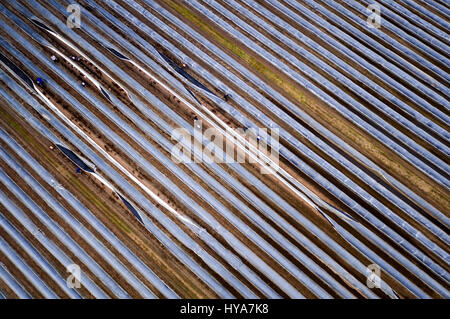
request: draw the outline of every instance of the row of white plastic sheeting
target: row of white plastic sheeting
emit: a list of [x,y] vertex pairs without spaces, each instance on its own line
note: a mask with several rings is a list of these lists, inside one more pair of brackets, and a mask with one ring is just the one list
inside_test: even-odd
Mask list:
[[[411,253],[416,254],[416,258],[420,259],[418,260],[423,260],[422,257],[424,257],[423,253],[418,252],[416,248],[412,247],[412,245],[404,240],[402,240],[397,236],[393,236],[393,238],[399,238],[398,242],[403,245],[406,246]],[[338,194],[345,197],[343,202],[353,202],[353,204],[349,206],[353,208],[357,205],[357,204],[351,200],[348,196],[341,191],[337,190]],[[442,272],[442,268],[438,266],[436,267],[435,268],[434,262],[427,258],[427,263],[434,269],[439,273],[442,275],[446,272]],[[329,188],[329,183],[325,183],[324,185]],[[179,26],[182,27],[184,30],[188,29],[184,26]],[[171,19],[171,21],[177,21],[175,17],[174,19]],[[152,17],[153,22],[157,19],[153,17]],[[364,196],[367,200],[372,199],[366,197],[368,196]],[[363,212],[363,216],[367,216],[367,214]],[[378,209],[380,204],[376,204]],[[435,247],[435,245],[431,244],[431,247]],[[167,26],[165,30],[169,30]],[[360,207],[362,209],[359,205],[356,208]],[[205,74],[203,71],[203,75]],[[372,200],[368,201],[371,202]],[[442,252],[441,250],[440,255]],[[444,255],[442,256],[445,256],[445,252]],[[439,247],[438,250],[440,249]]]
[[[124,114],[130,114],[130,111],[128,110],[125,111],[120,108]],[[133,117],[132,120],[133,122],[138,121],[139,121],[139,119],[135,117]],[[123,127],[123,124],[119,124],[120,127]],[[90,116],[91,115],[87,116],[90,117]],[[148,147],[147,148],[148,150]]]
[[[433,24],[428,22],[417,15],[400,4],[392,0],[380,0],[380,2],[384,4],[384,8],[389,8],[387,13],[391,16],[395,18],[395,16],[390,12],[394,11],[408,19],[401,19],[402,23],[406,23],[412,30],[421,32],[418,34],[423,34],[420,28],[414,27],[408,20],[413,21],[418,24],[422,26],[422,28],[434,34],[434,36],[439,38],[438,41],[431,39],[430,42],[438,47],[443,44],[444,44],[443,51],[450,52],[450,48],[446,45],[443,42],[449,43],[450,41],[448,34],[437,27]],[[443,21],[440,17],[434,15],[433,20],[434,22]],[[441,8],[441,12],[445,12],[450,16],[450,10]],[[450,24],[447,23],[448,27],[447,29],[450,29]],[[404,3],[408,3],[410,1],[403,1]],[[422,9],[423,11],[423,7],[419,6]],[[426,10],[426,8],[425,11],[430,12]]]
[[[439,219],[448,224],[448,219],[443,214],[427,203],[419,196],[415,194],[384,171],[373,163],[343,142],[305,113],[300,110],[277,92],[261,82],[238,63],[234,63],[233,59],[226,60],[237,70],[251,79],[256,84],[283,103],[288,106],[290,111],[298,114],[319,131],[333,140],[337,140],[338,144],[360,160],[366,165],[378,172],[391,183],[419,203]],[[219,72],[228,76],[230,80],[234,80],[238,86],[243,87],[251,96],[259,101],[275,114],[293,127],[304,136],[333,156],[346,166],[350,166],[356,174],[366,174],[359,169],[355,168],[353,164],[320,140],[313,133],[306,133],[306,129],[284,113],[275,105],[253,89],[244,82],[240,80],[227,70],[216,63]],[[240,97],[237,93],[226,87],[206,71],[202,69],[188,57],[183,54],[173,46],[169,46],[172,52],[180,56],[184,61],[188,62],[191,68],[200,74],[213,85],[220,85],[225,92],[229,92],[238,103],[248,111],[269,127],[275,127],[273,121],[257,110],[245,100]],[[222,101],[219,105],[224,108],[237,119],[247,127],[253,127],[254,125],[238,112]],[[280,137],[284,137],[287,141],[297,148],[304,149],[305,147],[289,134],[280,127]],[[184,41],[177,38],[177,41],[181,41],[190,51],[202,56],[203,60],[208,61],[209,57],[200,51],[188,41]],[[150,34],[159,42],[165,45],[167,41],[158,36],[155,32],[151,32],[142,25],[136,25]],[[280,154],[290,160],[294,155],[280,146]],[[217,54],[222,58],[221,51],[216,47],[212,47],[210,53]],[[361,178],[364,182],[369,179],[367,174]],[[191,33],[190,27],[184,26],[183,29]],[[171,16],[167,17],[172,21],[176,21],[177,18]],[[198,35],[193,30],[191,34]],[[208,42],[202,42],[206,47]],[[305,153],[310,154],[310,152],[306,149]],[[151,21],[158,22],[156,18]],[[177,33],[173,32],[172,36]],[[121,27],[126,28],[122,24]]]
[[[428,203],[421,197],[414,193],[383,170],[374,163],[349,146],[323,127],[313,119],[302,113],[299,113],[311,126],[331,140],[336,141],[340,147],[344,147],[349,153],[370,168],[376,171],[389,182],[404,193],[446,225],[450,225],[450,219]],[[264,98],[263,103],[267,108],[276,109],[278,117],[289,124],[304,136],[333,157],[345,166],[350,168],[352,172],[361,177],[361,180],[366,181],[372,179],[363,171],[357,169],[355,165],[318,138],[314,134],[308,133],[304,133],[307,129],[295,122],[268,100]],[[355,61],[359,61],[361,66],[364,64],[364,60],[334,39],[316,28],[306,20],[297,15],[295,17],[296,22],[307,28],[311,27],[314,34],[320,37],[325,41],[329,41],[341,51],[346,53]],[[303,35],[266,9],[255,2],[245,0],[253,9],[270,18],[272,22],[277,23],[282,27],[286,29],[291,28],[292,34],[302,40]],[[295,106],[276,91],[266,86],[267,93],[283,103],[292,112],[299,112]],[[288,141],[296,147],[301,149],[303,147],[294,138],[287,134],[280,128],[280,136],[285,136]],[[379,70],[384,77],[386,75],[371,64],[365,64],[375,75]],[[388,76],[384,78],[391,81],[385,82],[394,86],[399,83]],[[250,95],[259,94],[251,88],[244,88]],[[414,96],[422,100],[416,102],[421,105],[427,102],[419,97]],[[265,119],[267,124],[265,125],[271,126],[270,119]],[[309,39],[306,43],[310,44],[314,42]],[[239,84],[245,86],[245,81]],[[252,76],[247,72],[246,77]],[[411,91],[407,94],[414,94]],[[391,201],[396,202],[391,197]],[[386,191],[383,191],[385,197]],[[241,105],[246,105],[242,102]],[[410,208],[407,212],[411,211]]]
[[[446,138],[449,138],[449,133],[431,120],[427,119],[420,113],[382,87],[364,75],[349,64],[326,49],[313,40],[307,37],[302,33],[262,6],[252,1],[245,0],[255,11],[260,12],[272,22],[277,24],[287,31],[293,36],[325,58],[337,65],[345,71],[353,76],[353,78],[370,88],[410,115],[420,123]],[[340,45],[339,49],[344,48],[343,51],[349,55],[355,60],[362,62],[363,68],[367,69],[374,70],[379,78],[385,82],[402,89],[402,93],[427,111],[446,123],[450,123],[450,117],[428,102],[402,86],[402,84],[396,81],[390,76],[385,73],[364,60],[345,46]],[[280,32],[275,28],[258,17],[250,11],[237,3],[232,2],[236,10],[243,13],[253,21],[257,21],[259,25],[296,52],[303,55],[305,52],[297,43],[291,40]],[[362,96],[365,100],[380,106],[382,110],[387,107],[371,96]],[[303,26],[308,26],[312,29],[316,29],[313,25],[299,16],[295,21]],[[324,63],[310,54],[304,56],[309,60],[313,61],[322,67]],[[343,76],[339,76],[335,71],[332,74],[334,78],[345,84],[349,83]],[[323,32],[317,32],[321,33],[323,38],[328,38],[332,43],[334,40],[337,45],[341,44]],[[396,112],[391,114],[388,110],[384,112],[395,119],[399,116]],[[349,88],[354,88],[355,84],[350,82]],[[329,66],[327,70],[333,70]],[[398,123],[402,123],[402,118]]]
[[[9,261],[15,266],[26,279],[44,298],[51,299],[59,299],[58,295],[51,290],[48,286],[33,270],[21,257],[0,235],[0,253],[4,254]],[[0,173],[1,175],[1,168]]]
[[[3,200],[2,199],[2,203],[5,207],[23,227],[35,237],[52,255],[62,265],[67,268],[67,267],[76,263],[66,255],[63,251],[36,226],[26,214],[9,199],[7,197],[4,193],[0,191],[0,196]],[[83,285],[87,290],[90,294],[96,298],[108,298],[108,295],[93,282],[89,276],[85,275],[83,277]]]
[[[235,111],[231,111],[227,109],[228,112],[234,116],[236,116],[236,112]],[[246,102],[245,100],[239,100],[240,103],[244,106]],[[283,156],[284,155],[284,151],[282,147],[280,148],[280,152]],[[191,64],[191,68],[194,69],[197,67],[194,63],[192,66]],[[435,210],[430,210],[436,213],[436,215],[437,215],[441,214],[438,212],[434,209]],[[382,172],[382,176],[389,176],[384,172]],[[389,182],[392,182],[392,178],[388,177]],[[202,71],[203,76],[205,76],[206,75],[205,71]],[[190,50],[194,50],[196,48],[189,47]],[[397,183],[394,181],[393,180],[394,185],[395,183],[397,187],[399,183]],[[221,106],[224,107],[226,103],[222,103]],[[292,138],[288,140],[291,142],[293,142]],[[188,30],[188,28],[183,28],[184,30]],[[311,135],[307,137],[311,139]],[[283,130],[281,130],[282,135],[283,134]],[[404,187],[399,187],[404,189],[406,188]],[[267,103],[267,100],[263,101]],[[289,159],[290,157],[288,156],[287,158]],[[264,117],[262,114],[261,117]],[[298,144],[295,146],[298,147]],[[246,84],[242,84],[240,85],[244,85]],[[422,202],[423,203],[424,203],[423,199]],[[207,58],[207,57],[208,56],[204,57]],[[416,196],[415,196],[416,198],[418,197]],[[270,127],[270,122],[269,125]],[[358,169],[357,172],[359,171]]]
[[[400,202],[398,205],[400,207],[407,213],[415,210],[412,207],[408,206],[396,199],[396,196],[391,195],[388,190],[372,178],[366,175],[362,180],[368,184],[374,189],[378,191],[391,201],[395,203]],[[448,236],[444,234],[443,230],[436,228],[427,218],[422,216],[418,213],[414,212],[412,217],[417,220],[421,220],[425,227],[430,226],[430,230],[439,237],[443,237],[447,244],[449,243]],[[250,20],[258,22],[260,25],[265,26],[264,22],[255,16],[253,15],[248,17]],[[358,175],[359,169],[355,167],[352,163],[346,163],[346,166],[350,165],[352,167],[352,171]],[[231,2],[238,11],[243,8],[237,3]],[[319,158],[314,158],[315,162],[320,163],[324,161]],[[284,36],[277,33],[278,39]],[[267,43],[268,39],[262,43]],[[339,176],[339,178],[344,178],[343,176]],[[291,47],[296,45],[292,44]],[[338,174],[340,172],[334,172]],[[333,173],[334,177],[336,175]],[[358,191],[361,192],[362,190]]]
[[[417,94],[400,82],[388,74],[389,67],[385,70],[378,68],[376,64],[372,63],[367,63],[363,56],[354,52],[342,43],[331,36],[324,32],[301,16],[279,3],[274,3],[274,7],[287,16],[295,20],[295,22],[307,30],[313,33],[317,37],[346,56],[360,68],[368,71],[384,82],[397,90],[405,97],[416,104],[420,108],[422,108],[436,117],[445,123],[450,123],[450,118],[445,114],[439,110],[431,103]],[[267,9],[255,2],[250,0],[244,0],[251,8],[269,18],[275,23],[281,27],[290,31],[291,35],[322,54],[336,63],[342,63],[343,61],[334,55],[329,55],[325,53],[324,49],[311,39]],[[412,84],[419,83],[411,78],[403,77],[407,81]],[[350,37],[347,42],[350,44],[357,44],[356,40]],[[340,36],[339,38],[342,42],[346,38]],[[414,84],[413,89],[421,89]],[[361,49],[364,47],[360,45],[359,48]]]
[[[387,122],[353,98],[344,91],[300,61],[295,62],[302,67],[303,72],[313,78],[322,86],[333,92],[332,93],[356,111],[354,112],[350,110],[332,96],[323,91],[324,90],[310,82],[305,78],[275,57],[266,50],[230,25],[222,19],[197,3],[196,8],[197,9],[215,23],[225,30],[237,40],[250,48],[256,53],[298,83],[307,88],[313,93],[325,101],[353,123],[366,131],[404,158],[419,167],[438,182],[444,185],[450,185],[447,180],[429,166],[424,164],[423,160],[413,153],[416,153],[425,158],[430,160],[446,171],[450,171],[446,163]],[[369,118],[373,122],[383,128],[386,132],[383,132],[373,124],[366,121],[361,116]],[[399,140],[400,142],[394,141],[389,134]],[[411,150],[406,149],[403,145],[407,145]]]
[[44,168],[16,143],[4,132],[0,128],[0,138],[4,141],[16,151],[22,159],[29,163],[34,170],[39,172],[41,178],[51,185],[58,186],[53,188],[100,234],[128,260],[139,272],[146,279],[153,285],[167,298],[176,298],[177,296],[165,283],[160,280],[148,266],[144,263],[127,247],[96,217],[71,193],[63,187],[55,185],[54,181],[54,177],[47,172]]
[[[385,17],[389,17],[397,23],[395,24],[401,24],[402,28],[398,27],[387,19],[383,19],[383,28],[385,28],[403,40],[429,56],[430,57],[446,66],[450,64],[450,60],[425,43],[424,40],[427,41],[445,52],[449,52],[449,47],[443,43],[429,36],[430,35],[419,28],[412,26],[409,22],[395,14],[387,7],[380,5],[380,9]],[[367,9],[367,7],[353,0],[343,0],[342,3],[345,3],[352,8],[356,10],[364,16],[370,15]],[[378,32],[377,28],[372,28],[372,33],[383,36],[383,40],[386,36],[382,32]],[[400,43],[398,41],[394,44],[396,48],[400,47]],[[367,5],[372,2],[367,1],[362,1]],[[323,1],[329,4],[330,0],[325,0]],[[407,29],[409,32],[403,31],[403,28]],[[449,78],[447,74],[446,79],[448,83]],[[345,10],[339,10],[339,12],[343,12]],[[415,37],[421,38],[419,40]],[[415,36],[410,35],[411,33]]]
[[[138,117],[131,117],[131,120],[147,134],[160,144],[167,150],[170,150],[171,144],[155,131],[147,124]],[[166,131],[166,133],[170,135],[169,124],[161,120],[158,116],[143,105],[136,99],[133,100],[140,111],[149,119],[158,124],[159,128]],[[162,112],[169,115],[172,120],[182,127],[188,130],[192,130],[192,126],[188,124],[169,108],[160,101],[153,97],[154,98],[150,100],[153,105],[160,107]],[[234,180],[217,165],[211,164],[214,172],[219,174],[222,178],[232,185],[234,189],[238,189],[241,193],[244,186],[233,184]],[[226,189],[220,184],[214,183],[216,189],[225,192],[224,198],[229,198],[229,201],[235,204],[238,203],[238,199],[234,199],[233,195],[227,193]],[[271,216],[276,216],[276,213],[269,214],[272,209],[260,201],[258,202],[265,207],[259,210]],[[276,231],[266,224],[262,226],[272,238],[276,235]],[[130,110],[122,108],[122,103],[116,104],[116,105],[122,113],[130,116]],[[258,218],[254,213],[246,208],[242,208],[242,206],[238,206],[242,211],[250,213],[253,219]],[[287,225],[290,233],[298,233],[298,231]],[[128,45],[127,48],[134,53],[137,51],[133,46]],[[114,34],[114,30],[104,30],[110,34]],[[191,169],[198,168],[194,165],[187,166]],[[98,25],[103,22],[96,20],[94,24]],[[276,217],[270,217],[276,219],[279,225],[281,220]],[[261,219],[257,219],[259,223],[264,223]],[[252,197],[252,202],[259,199]],[[339,267],[334,262],[332,267]],[[317,254],[317,247],[314,248],[315,254]],[[247,198],[252,195],[244,194]],[[286,225],[286,221],[285,221],[280,223],[285,225]],[[321,253],[319,258],[323,259],[322,254]],[[343,271],[342,267],[338,272]],[[344,277],[349,276],[344,273]],[[206,144],[206,140],[202,142]],[[208,181],[212,179],[209,177]]]
[[[118,121],[117,117],[110,113],[108,114],[109,110],[105,110],[105,115],[109,117],[114,121]],[[288,266],[294,273],[297,277],[300,277],[297,269],[296,271],[292,266],[288,264]],[[277,254],[276,250],[271,249],[272,253],[272,254],[276,254],[278,255],[278,259],[285,260],[282,256]],[[139,143],[143,143],[145,142],[142,138],[138,137],[134,139]],[[124,123],[119,123],[118,126],[123,128],[128,126]],[[145,149],[150,150],[153,148],[149,145],[143,145]],[[86,118],[93,119],[92,114],[86,114]],[[130,131],[126,132],[131,136],[135,136],[137,134],[135,133],[130,133]],[[167,160],[163,159],[162,162],[171,164],[171,162]],[[320,290],[319,288],[316,288],[319,292],[320,295],[320,293],[324,294],[326,292]],[[216,205],[220,205],[214,198],[213,200]],[[176,170],[179,169],[175,166],[173,166],[172,170]],[[258,242],[259,244],[263,243],[260,238]],[[99,121],[97,120],[94,122],[98,125],[99,125]],[[198,192],[199,187],[193,187],[194,190],[195,188]],[[144,165],[145,168],[148,169],[149,165]],[[191,185],[193,183],[189,182],[188,181],[187,185]],[[128,110],[125,114],[130,114]],[[174,187],[174,186],[170,187],[173,191]],[[311,286],[314,287],[313,283],[310,283]],[[96,104],[95,100],[91,103]],[[154,168],[153,170],[154,174],[156,171]],[[88,97],[88,99],[92,99],[92,97]],[[160,180],[161,176],[160,177],[159,175],[158,180]],[[204,193],[203,197],[207,196]],[[222,206],[221,210],[225,209]],[[178,170],[178,172],[183,172],[180,170]],[[268,245],[264,244],[262,245],[268,247],[266,246]],[[181,192],[178,193],[182,196]],[[99,106],[98,102],[96,106]],[[185,178],[187,177],[185,174]]]
[[69,297],[74,299],[78,299],[81,297],[76,290],[72,288],[67,285],[66,278],[62,277],[52,265],[38,252],[19,231],[9,222],[5,218],[0,211],[0,228],[11,237],[15,241],[15,245],[18,245],[40,268],[42,270],[57,284],[60,289],[64,291]]
[[[394,104],[396,108],[393,109],[352,81],[341,72],[335,69],[299,45],[258,17],[234,1],[229,2],[232,6],[242,14],[275,37],[289,48],[297,53],[300,57],[298,58],[287,51],[259,32],[215,1],[205,1],[213,8],[232,22],[244,31],[265,45],[278,55],[282,57],[301,72],[313,72],[313,78],[318,78],[318,74],[302,62],[302,58],[312,62],[321,69],[366,101],[375,106],[382,112],[410,131],[415,135],[419,136],[440,151],[449,154],[449,148],[425,131],[396,111],[397,108],[402,110],[411,116],[418,122],[425,125],[431,130],[447,139],[450,138],[450,134],[444,129],[430,120],[379,85],[370,80],[346,63],[329,52],[325,50],[321,52],[323,56],[333,58],[332,61],[337,63],[343,70],[350,74],[370,88],[381,95]],[[367,113],[362,109],[363,114]]]
[[[299,3],[291,0],[285,0],[288,5],[309,17],[315,21],[322,27],[327,29],[332,34],[336,35],[340,40],[350,44],[354,48],[370,59],[377,62],[377,64],[387,69],[408,81],[421,91],[439,103],[445,105],[445,98],[404,71],[413,72],[415,76],[444,94],[449,94],[449,89],[439,81],[419,70],[413,64],[394,52],[386,48],[378,41],[372,38],[360,30],[331,11],[316,3],[309,0],[305,0],[309,4],[316,9],[316,12],[324,14],[340,27],[336,27]],[[413,56],[417,62],[426,67],[445,80],[448,75],[428,61],[409,49],[405,49],[407,51],[407,56]],[[267,0],[273,7],[280,8],[280,2],[271,0]],[[331,5],[339,5],[335,1]],[[351,37],[348,33],[355,35]],[[402,68],[395,66],[399,64]],[[359,19],[365,23],[365,20]],[[393,40],[386,39],[390,42]],[[367,27],[364,24],[363,28]]]
[[[167,26],[166,29],[167,30],[168,30]],[[115,8],[117,8],[116,6]],[[154,20],[153,19],[153,21],[154,21]]]
[[[269,254],[274,255],[278,262],[283,262],[290,271],[301,281],[305,281],[308,287],[325,297],[325,292],[320,289],[303,274],[300,273],[275,250],[269,246],[258,236],[254,233],[249,233],[249,230],[237,219],[230,212],[225,210],[223,206],[218,206],[220,205],[215,198],[210,197],[208,193],[193,181],[190,177],[171,162],[172,161],[158,151],[140,135],[129,126],[109,109],[104,106],[100,101],[93,100],[89,97],[92,103],[96,105],[98,110],[102,111],[107,117],[123,130],[148,152],[166,166],[188,185],[195,191],[199,193],[222,213],[226,216],[231,216],[233,225],[239,225],[241,230],[248,235],[250,239],[254,240],[259,247],[263,247],[268,250]],[[114,103],[116,107],[129,117],[131,121],[139,127],[143,129],[146,133],[154,134],[157,132],[150,132],[151,128],[148,124],[122,103],[114,98]],[[216,182],[197,165],[189,165],[188,168],[195,169],[195,173],[209,184]],[[156,136],[155,141],[161,142],[163,138],[162,136]],[[163,176],[158,174],[155,178],[166,180]],[[86,118],[92,118],[92,114],[85,113]],[[144,168],[149,168],[149,164],[143,163]],[[173,192],[175,185],[168,185]],[[266,230],[269,236],[274,235]],[[223,196],[231,196],[229,192]],[[284,241],[280,241],[280,245],[284,245]],[[152,170],[154,175],[157,170]],[[170,151],[170,147],[166,148]]]
[[[11,180],[9,176],[5,174],[3,170],[0,170],[0,180],[38,219],[42,222],[53,235],[57,237],[60,242],[71,250],[83,263],[90,270],[111,290],[114,295],[121,298],[125,298],[130,297],[88,254],[58,225],[21,189]],[[4,197],[0,197],[1,203],[7,202],[8,198]],[[24,175],[24,177],[28,177],[27,181],[33,177]],[[94,241],[88,238],[87,243]]]
[[10,273],[6,268],[4,264],[0,262],[0,278],[2,281],[16,296],[17,297],[21,299],[30,299],[31,297],[29,293],[25,290],[23,286],[18,283],[17,281]]
[[[45,118],[49,118],[51,123],[54,125],[56,129],[62,129],[65,133],[69,133],[66,128],[59,123],[51,114],[47,112],[35,101],[31,102],[34,107],[39,107],[38,112],[46,115]],[[68,140],[72,141],[76,146],[84,151],[83,154],[88,154],[88,150],[92,152],[87,146],[83,147],[83,144],[80,140],[77,144],[77,138],[70,132],[71,136],[68,136]],[[36,127],[48,138],[53,141],[58,140],[48,130],[44,128],[40,122],[36,121]],[[15,105],[16,110],[25,118],[34,125],[33,117],[19,105]],[[226,296],[229,294],[222,288],[211,278],[206,278],[205,283],[212,283],[218,293]],[[206,276],[210,277],[203,271],[199,271],[199,266],[193,267],[192,261],[190,260],[191,268],[194,272],[198,272],[202,279]],[[197,251],[209,259],[209,255],[201,250],[197,244],[193,244],[197,253]],[[249,297],[254,296],[246,289],[242,288],[244,295]],[[228,274],[225,278],[233,281],[237,280],[234,277]],[[100,161],[104,162],[98,157],[93,160],[97,165]],[[181,235],[182,233],[180,230],[174,229],[174,234]],[[155,217],[161,222],[161,215]],[[21,87],[16,87],[17,91],[21,92]],[[12,103],[14,106],[14,102],[10,98],[8,102]],[[128,190],[132,188],[130,185],[124,189]],[[14,86],[15,82],[10,81],[10,85]],[[243,284],[236,284],[237,289]],[[143,199],[139,198],[138,202],[142,203]],[[117,172],[113,171],[116,176],[120,176]],[[23,96],[26,96],[26,92],[22,91]],[[103,165],[98,167],[102,170]],[[179,254],[183,252],[178,249]],[[182,258],[186,260],[186,255]],[[152,211],[155,211],[154,205]],[[224,271],[222,268],[221,270],[222,274]],[[186,243],[186,240],[182,242]],[[172,242],[172,248],[174,245]],[[172,227],[174,227],[174,223]],[[166,244],[167,240],[165,240]]]
[[[63,125],[50,113],[35,100],[30,97],[23,89],[17,86],[15,82],[3,75],[2,78],[5,81],[24,97],[28,98],[27,101],[39,114],[44,114],[49,123],[87,156],[97,167],[101,171],[105,173],[137,202],[144,208],[146,212],[149,212],[171,232],[175,237],[201,257],[209,266],[220,274],[225,280],[230,281],[234,288],[248,298],[257,297],[253,293],[216,260],[187,235],[165,215],[158,209],[145,197],[139,192],[134,189],[123,177],[110,167],[106,166],[103,160],[76,136]],[[161,242],[165,244],[170,250],[174,251],[176,257],[178,257],[189,265],[191,270],[196,273],[220,295],[225,297],[230,295],[215,279],[197,264],[181,249],[175,244],[169,240],[167,236],[153,225],[149,219],[143,216],[144,223]],[[51,140],[57,143],[57,138],[28,112],[21,105],[16,105],[15,110],[39,131]],[[248,272],[252,277],[251,283],[259,281],[261,286],[262,291],[271,297],[277,297],[277,295],[267,284],[263,283],[252,274]],[[223,250],[223,257],[226,258],[229,254]],[[9,99],[8,103],[17,104],[10,99]],[[246,272],[247,270],[243,268],[241,271]]]
[[[151,166],[146,159],[139,154],[124,141],[115,133],[91,113],[68,93],[59,87],[59,85],[49,79],[48,86],[51,86],[64,97],[72,105],[94,124],[94,126],[102,132],[127,154],[144,168],[148,173],[158,175],[157,180],[171,183],[155,168]],[[273,275],[273,278],[277,278],[283,282],[287,290],[295,297],[300,297],[297,291],[280,276],[268,267],[258,256],[251,252],[242,243],[233,236],[227,239],[227,241],[234,243],[247,252],[242,254],[248,259],[256,259],[252,261],[255,266]],[[177,187],[173,183],[169,187],[177,196],[187,203],[188,207],[194,210],[200,210],[200,208]],[[221,247],[225,257],[229,255],[215,238],[211,238],[207,243],[211,245],[216,244],[215,248]],[[55,70],[68,84],[72,81],[65,73],[59,70]],[[43,72],[30,63],[30,68],[37,74],[44,74]],[[83,95],[87,98],[93,98],[88,92],[82,91]],[[225,231],[222,235],[229,236],[232,234]],[[214,219],[211,219],[212,225],[217,225]],[[260,281],[260,284],[267,288],[266,284]],[[207,212],[201,209],[201,214]],[[243,263],[241,267],[247,267]],[[212,226],[214,230],[218,227]],[[247,270],[251,273],[250,269]]]
[[[100,105],[98,104],[101,103],[94,98],[93,100],[91,96],[91,101],[93,104],[94,105]],[[79,42],[78,44],[88,45],[87,44],[84,40],[84,44],[83,42]],[[98,58],[103,58],[103,56],[101,54],[96,57]],[[135,134],[135,138],[139,138],[140,137],[138,133],[136,136]],[[104,112],[107,112],[104,114],[108,114],[109,110],[108,112],[106,108]],[[122,124],[119,122],[115,122],[119,125]],[[69,80],[68,83],[72,83],[72,84],[74,83]],[[199,175],[200,173],[201,175],[201,171],[197,171]],[[247,212],[252,213],[250,210]],[[128,83],[129,85],[133,83]],[[123,110],[126,110],[124,107]],[[85,113],[88,115],[90,114]],[[115,70],[114,70],[115,72],[117,71]],[[205,177],[207,177],[206,174]],[[186,179],[185,179],[186,181],[188,180]],[[60,93],[62,92],[61,90]],[[126,131],[129,132],[131,131]],[[144,121],[143,123],[145,123]],[[225,174],[224,176],[226,176]],[[204,233],[203,235],[205,235]],[[205,238],[207,238],[206,236]],[[166,29],[167,31],[167,28]],[[95,37],[95,34],[94,35]],[[128,79],[127,80],[128,82]],[[114,101],[114,98],[113,99]],[[102,105],[103,107],[103,104]]]
[[[402,0],[402,4],[410,7],[431,19],[434,22],[440,25],[448,31],[450,28],[450,23],[440,17],[429,10],[411,0]],[[442,3],[441,5],[438,1],[430,0],[426,0],[426,4],[437,10],[437,11],[442,13],[446,16],[450,16],[450,9]],[[448,0],[443,0],[444,4],[445,2],[448,6]]]
[[[63,92],[55,87],[55,91],[61,94],[73,106],[104,135],[148,173],[161,183],[187,205],[192,211],[197,213],[199,217],[206,221],[216,230],[251,263],[269,276],[273,280],[278,280],[277,285],[284,288],[290,293],[292,297],[301,297],[294,288],[260,259],[257,255],[252,252],[235,237],[231,233],[220,227],[218,223],[211,215],[201,208],[172,182],[154,167],[148,161],[93,114],[66,92]],[[118,126],[122,128],[131,137],[145,149],[151,153],[153,147],[141,137],[115,114],[111,109],[105,109],[103,105],[98,101],[94,101],[92,95],[86,91],[81,91],[82,95],[108,117],[112,120],[115,120]],[[168,164],[174,173],[179,176],[184,176],[184,179],[190,179],[190,181],[185,183],[198,193],[203,198],[213,204],[213,206],[226,216],[232,216],[230,212],[213,197],[212,197],[201,187],[196,183],[179,168],[166,158],[159,161]],[[66,82],[70,84],[73,80],[67,77],[65,73],[61,75]],[[257,244],[264,247],[264,242],[260,239]],[[284,260],[283,256],[278,255],[279,259]],[[249,230],[246,235],[250,235],[251,231]],[[236,225],[243,225],[242,221]],[[272,250],[273,255],[278,252]],[[155,150],[153,155],[158,155]],[[237,218],[233,222],[238,223]],[[295,273],[298,277],[301,274]]]

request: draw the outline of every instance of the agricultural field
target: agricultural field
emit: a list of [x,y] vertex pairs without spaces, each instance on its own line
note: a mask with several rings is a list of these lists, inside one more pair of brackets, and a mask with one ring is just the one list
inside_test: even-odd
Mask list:
[[0,298],[188,298],[192,299],[271,298],[378,299],[449,298],[450,155],[450,2],[438,0],[365,0],[77,0],[8,0],[0,2]]

